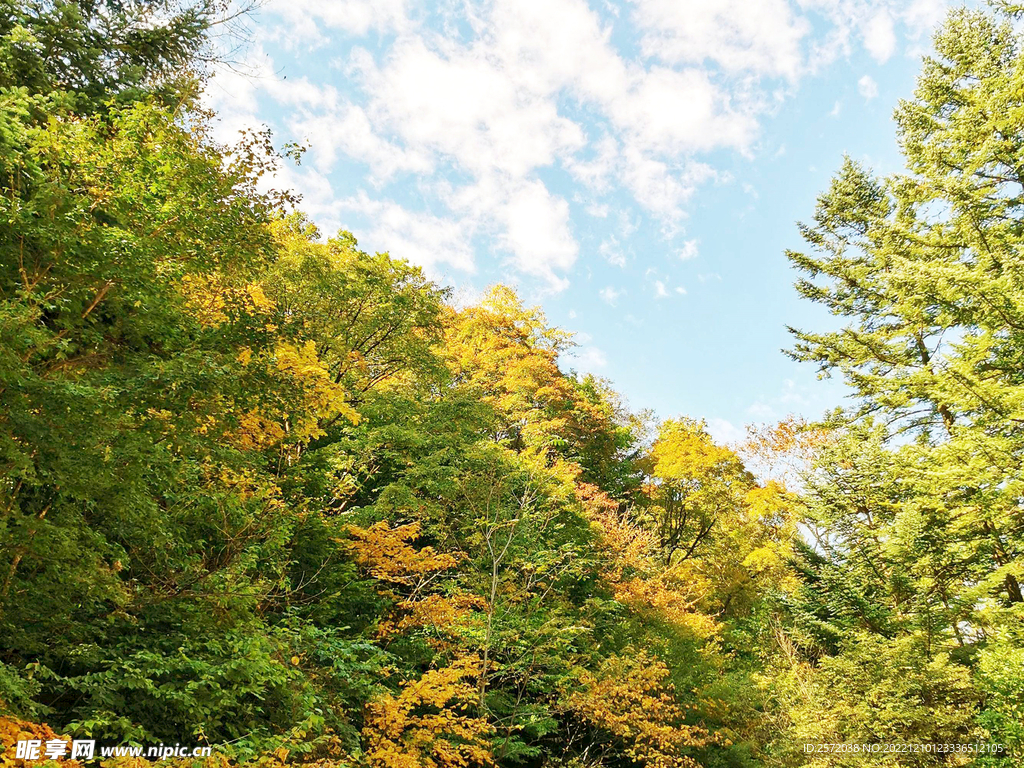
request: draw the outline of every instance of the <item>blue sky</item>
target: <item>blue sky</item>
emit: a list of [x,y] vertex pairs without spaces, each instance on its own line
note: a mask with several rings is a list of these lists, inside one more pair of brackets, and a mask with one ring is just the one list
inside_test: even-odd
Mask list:
[[218,136],[229,141],[245,126],[268,125],[280,143],[297,140],[308,147],[301,166],[283,168],[275,182],[302,194],[302,206],[324,230],[350,229],[365,249],[408,258],[468,302],[494,281],[515,284],[528,302],[542,305],[552,323],[576,332],[578,347],[566,365],[607,377],[633,408],[705,418],[718,438],[735,439],[746,423],[776,420],[791,412],[814,418],[844,395],[839,383],[817,381],[813,367],[792,362],[780,350],[789,344],[785,326],[821,327],[831,320],[796,297],[784,249],[802,247],[795,222],[811,218],[815,200],[846,153],[884,173],[900,169],[891,116],[897,99],[909,97],[932,29],[944,16],[944,0],[517,0],[419,3],[414,0],[269,0],[251,20],[252,40],[238,66],[215,75],[206,98],[219,115]]

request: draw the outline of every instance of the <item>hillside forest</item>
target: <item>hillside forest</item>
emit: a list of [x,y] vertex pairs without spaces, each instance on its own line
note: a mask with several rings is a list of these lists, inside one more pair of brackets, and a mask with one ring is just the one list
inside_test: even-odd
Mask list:
[[[574,339],[502,284],[466,305],[397,254],[363,252],[349,232],[322,233],[290,191],[272,189],[273,170],[302,156],[266,132],[249,132],[230,146],[214,141],[201,93],[216,59],[211,33],[227,6],[166,0],[0,0],[0,745],[2,766],[41,765],[14,757],[17,739],[89,738],[103,744],[212,744],[212,758],[176,761],[182,768],[699,768],[1024,765],[1024,56],[1016,6],[952,10],[894,118],[905,170],[886,178],[847,158],[800,227],[807,248],[787,254],[799,294],[835,316],[831,327],[793,329],[789,354],[848,385],[848,407],[818,417],[750,427],[745,441],[720,445],[700,419],[632,412],[608,381],[574,372],[565,361]],[[805,744],[1000,744],[1000,751],[806,752]],[[139,768],[142,758],[111,758],[104,766]]]

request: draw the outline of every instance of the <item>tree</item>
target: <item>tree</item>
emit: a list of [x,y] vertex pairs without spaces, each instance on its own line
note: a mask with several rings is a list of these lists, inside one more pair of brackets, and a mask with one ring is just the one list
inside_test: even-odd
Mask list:
[[612,656],[606,659],[596,674],[584,670],[579,676],[579,688],[567,694],[563,706],[588,725],[605,732],[598,740],[606,742],[605,749],[612,760],[620,756],[652,768],[694,768],[698,765],[687,753],[688,748],[705,746],[708,736],[704,729],[685,723],[685,710],[673,699],[668,667],[658,659],[640,650],[625,657]]
[[128,3],[111,0],[59,0],[53,3],[36,0],[4,0],[0,7],[0,88],[19,88],[36,98],[40,111],[61,103],[79,113],[103,111],[110,100],[123,104],[155,95],[170,103],[181,98],[188,76],[193,73],[209,43],[208,31],[212,25],[225,25],[245,14],[248,9],[217,0],[144,0]]
[[[844,674],[856,681],[851,665],[872,655],[871,670],[885,670],[883,678],[915,689],[880,713],[853,703],[881,696],[855,683],[842,732],[908,734],[926,730],[934,740],[959,740],[983,722],[1002,730],[1004,709],[998,694],[969,721],[947,710],[954,701],[967,713],[992,681],[983,670],[1001,670],[1021,645],[1018,630],[1024,606],[1024,524],[1020,470],[1024,452],[1019,373],[1022,356],[1021,293],[1021,115],[1017,105],[1024,74],[1016,6],[1002,4],[989,11],[954,9],[934,39],[935,54],[925,59],[913,99],[901,102],[894,115],[906,171],[881,179],[848,158],[819,201],[812,224],[801,228],[811,252],[787,254],[802,276],[796,288],[805,297],[828,308],[843,323],[837,331],[795,331],[794,358],[815,362],[824,375],[841,374],[858,400],[856,407],[827,419],[840,439],[825,449],[806,481],[809,527],[816,541],[795,559],[801,585],[782,605],[791,615],[792,640],[835,682]],[[908,665],[929,671],[920,677],[904,672]],[[996,671],[996,687],[1015,684]]]
[[[937,58],[926,60],[915,100],[902,103],[896,113],[899,140],[907,161],[907,172],[879,181],[849,159],[819,202],[813,226],[803,227],[804,236],[820,255],[788,254],[795,266],[807,276],[797,284],[800,292],[848,321],[842,330],[825,333],[796,332],[795,358],[816,361],[824,372],[839,371],[861,399],[860,415],[875,414],[899,433],[907,432],[921,436],[919,451],[921,485],[931,489],[931,506],[941,517],[950,503],[957,509],[956,538],[963,544],[961,565],[983,579],[996,572],[1007,601],[1021,603],[1021,521],[1016,510],[1017,483],[1002,485],[1020,461],[1017,365],[1021,349],[1018,281],[1019,197],[1013,111],[1009,105],[1024,73],[1010,19],[965,10],[954,12],[935,40]],[[982,454],[984,467],[971,460]],[[987,560],[987,574],[976,571]]]
[[753,484],[753,478],[744,468],[738,456],[730,449],[716,445],[701,424],[689,420],[675,421],[663,422],[650,452],[652,483],[649,491],[658,508],[660,537],[666,563],[692,558],[700,547],[707,542],[716,526],[722,527],[724,518],[737,513],[744,494]]
[[368,764],[374,768],[465,768],[476,765],[487,766],[493,763],[487,739],[493,728],[485,719],[461,713],[475,701],[476,689],[471,679],[479,671],[479,660],[464,657],[445,667],[427,672],[420,679],[406,682],[397,697],[386,694],[370,702],[368,722],[365,731]]

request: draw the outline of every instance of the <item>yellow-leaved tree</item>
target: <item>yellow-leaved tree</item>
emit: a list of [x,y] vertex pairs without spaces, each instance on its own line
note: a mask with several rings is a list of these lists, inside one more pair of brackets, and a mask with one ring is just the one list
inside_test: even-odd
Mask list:
[[701,747],[708,743],[708,734],[702,727],[685,723],[685,709],[675,701],[672,684],[668,681],[669,669],[661,660],[644,650],[607,657],[596,672],[582,671],[576,681],[577,687],[564,698],[563,707],[589,728],[596,728],[603,735],[598,738],[614,750],[620,750],[628,758],[648,768],[697,768],[698,764],[683,751],[690,747]]
[[457,659],[447,666],[427,671],[417,680],[407,681],[397,694],[383,694],[369,703],[363,735],[366,760],[374,768],[465,768],[490,765],[493,759],[488,746],[488,737],[494,729],[484,718],[470,714],[477,702],[477,687],[475,683],[481,663],[479,658],[467,656]]

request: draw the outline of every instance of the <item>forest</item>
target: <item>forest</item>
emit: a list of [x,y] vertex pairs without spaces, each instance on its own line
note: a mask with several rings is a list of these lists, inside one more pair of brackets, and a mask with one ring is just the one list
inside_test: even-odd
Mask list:
[[[201,97],[211,59],[210,34],[224,6],[163,0],[0,0],[0,751],[3,767],[42,764],[14,756],[16,740],[93,739],[102,744],[212,744],[212,757],[167,761],[183,768],[699,768],[1024,765],[1024,52],[1017,5],[951,10],[894,118],[905,170],[885,177],[845,159],[801,227],[806,250],[787,254],[799,295],[834,315],[832,327],[792,329],[790,355],[847,384],[850,406],[818,417],[752,426],[738,444],[718,444],[700,419],[631,412],[610,384],[564,363],[574,339],[504,284],[467,306],[397,254],[363,252],[349,232],[322,233],[289,190],[269,190],[267,179],[302,153],[258,131],[227,147],[213,140]],[[140,768],[146,759],[105,759],[110,768]],[[911,746],[867,754],[853,745]]]

